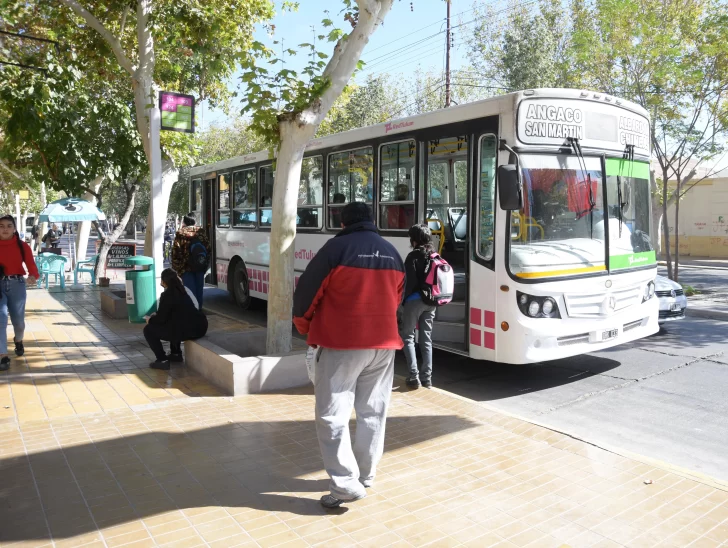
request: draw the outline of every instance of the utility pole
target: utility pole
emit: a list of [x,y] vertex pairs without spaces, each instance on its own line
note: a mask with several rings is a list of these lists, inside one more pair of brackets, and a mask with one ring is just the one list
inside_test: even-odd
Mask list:
[[451,103],[451,85],[450,62],[451,38],[451,0],[445,0],[447,7],[446,32],[446,73],[445,96],[445,108],[449,107]]

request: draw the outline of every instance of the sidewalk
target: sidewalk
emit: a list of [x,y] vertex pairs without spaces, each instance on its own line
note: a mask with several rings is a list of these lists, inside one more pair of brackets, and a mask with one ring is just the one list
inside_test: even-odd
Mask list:
[[[728,539],[728,492],[722,488],[639,462],[436,390],[405,391],[395,387],[387,429],[386,450],[375,485],[367,498],[336,511],[325,511],[317,500],[327,489],[313,423],[313,397],[311,388],[235,398],[226,397],[182,366],[168,374],[146,368],[152,357],[141,338],[141,326],[102,317],[96,290],[58,292],[30,291],[26,356],[0,377],[0,546],[172,546],[176,547],[419,546],[642,547],[725,546]],[[216,316],[209,317],[215,329],[240,330],[251,326]]]
[[[728,270],[728,259],[723,259],[704,257],[688,257],[686,258],[681,258],[679,262],[680,268],[706,268],[722,270],[723,269]],[[666,266],[667,264],[665,259],[658,259],[658,266]]]

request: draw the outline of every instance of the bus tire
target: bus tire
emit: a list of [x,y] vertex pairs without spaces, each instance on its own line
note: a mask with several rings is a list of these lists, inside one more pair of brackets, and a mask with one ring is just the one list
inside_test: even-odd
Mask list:
[[242,260],[237,260],[230,268],[231,274],[229,275],[230,285],[229,290],[235,302],[241,309],[246,310],[250,307],[252,300],[249,289],[249,281],[246,266]]

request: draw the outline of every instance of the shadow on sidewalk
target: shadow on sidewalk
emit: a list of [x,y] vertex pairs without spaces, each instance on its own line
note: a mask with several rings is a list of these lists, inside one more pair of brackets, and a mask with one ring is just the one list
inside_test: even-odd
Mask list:
[[[241,422],[182,433],[154,432],[116,437],[95,443],[86,441],[76,445],[68,439],[65,448],[26,454],[0,460],[0,484],[3,490],[3,525],[0,529],[0,542],[59,540],[174,510],[208,507],[246,508],[299,515],[322,515],[327,512],[318,503],[318,494],[328,491],[328,479],[324,474],[313,420],[298,421]],[[457,416],[426,416],[390,417],[387,423],[387,451],[410,446],[481,425]],[[242,407],[235,412],[250,413]],[[94,420],[86,418],[85,425]]]

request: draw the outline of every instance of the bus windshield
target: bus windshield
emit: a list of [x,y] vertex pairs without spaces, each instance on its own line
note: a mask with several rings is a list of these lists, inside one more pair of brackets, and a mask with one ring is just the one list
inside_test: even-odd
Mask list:
[[656,264],[656,255],[650,239],[650,204],[649,165],[645,162],[608,158],[606,162],[606,179],[609,221],[609,266],[611,271],[649,266]]
[[577,275],[606,270],[605,219],[601,159],[592,157],[581,158],[571,155],[536,155],[522,154],[521,159],[524,193],[524,207],[519,211],[511,212],[511,227],[510,269],[515,276],[523,278],[543,278],[561,276]]

